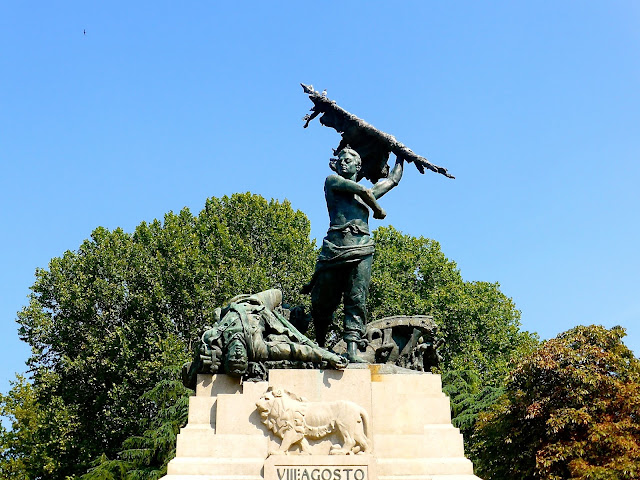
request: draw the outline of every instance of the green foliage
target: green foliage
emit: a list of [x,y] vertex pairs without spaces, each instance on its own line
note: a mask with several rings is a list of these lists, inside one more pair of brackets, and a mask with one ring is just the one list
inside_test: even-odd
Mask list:
[[[57,478],[85,472],[97,457],[126,461],[128,466],[148,463],[150,469],[164,465],[169,432],[174,429],[173,423],[152,424],[165,409],[159,408],[151,392],[166,379],[164,367],[181,364],[192,353],[191,342],[197,339],[206,324],[212,322],[214,309],[239,292],[254,292],[273,287],[281,288],[288,302],[301,303],[300,286],[310,278],[315,260],[315,247],[309,239],[309,222],[305,215],[292,209],[288,202],[268,201],[254,194],[237,194],[230,197],[209,199],[198,217],[186,210],[165,215],[164,222],[141,223],[133,234],[98,227],[76,251],[67,251],[62,257],[51,259],[48,270],[38,269],[29,304],[18,315],[21,336],[33,349],[29,364],[34,375],[29,400],[19,391],[3,399],[3,408],[11,410],[11,402],[31,402],[38,407],[51,406],[43,412],[32,412],[39,417],[21,419],[17,431],[25,433],[25,438],[7,443],[5,435],[1,438],[4,457],[12,461],[31,457],[28,478]],[[40,424],[50,427],[47,450],[38,455],[44,444],[33,432],[46,436]],[[173,353],[168,361],[167,349]]]
[[473,429],[480,413],[488,410],[504,392],[503,387],[495,387],[488,385],[483,386],[479,375],[474,370],[449,370],[442,375],[443,391],[450,398],[452,414],[452,422],[454,426],[460,429],[464,436],[465,442],[468,448]]
[[479,421],[474,443],[476,450],[484,453],[477,464],[479,475],[486,479],[526,479],[543,478],[552,480],[569,479],[576,480],[599,479],[628,480],[640,478],[640,362],[622,342],[625,332],[621,326],[608,330],[600,326],[579,326],[544,343],[537,351],[520,362],[510,375],[505,394],[490,413],[483,415]]
[[[23,377],[19,376],[12,384],[11,390],[5,395],[0,394],[0,415],[12,424],[9,430],[0,425],[0,478],[32,480],[57,477],[64,478],[69,472],[64,463],[66,459],[74,456],[78,450],[69,434],[76,427],[71,410],[58,399],[51,403],[42,403],[38,397],[36,388]],[[44,383],[50,382],[51,378],[45,378]]]
[[447,341],[441,351],[447,370],[470,370],[477,373],[483,385],[499,386],[508,369],[509,362],[513,357],[532,350],[538,341],[533,335],[520,330],[520,314],[513,302],[500,291],[498,283],[476,282],[464,282],[456,265],[445,257],[437,241],[404,235],[391,227],[381,227],[375,231],[376,251],[372,274],[369,309],[370,315],[373,320],[401,312],[406,315],[419,314],[432,314],[439,327],[440,335]]
[[122,449],[118,454],[116,459],[110,460],[103,454],[94,462],[94,466],[80,480],[156,480],[167,474],[167,464],[175,455],[176,438],[180,428],[186,423],[188,412],[188,398],[192,392],[183,386],[180,377],[181,363],[179,359],[183,356],[169,348],[164,350],[163,361],[168,365],[162,369],[162,379],[149,391],[144,394],[140,399],[152,403],[155,412],[144,423],[146,430],[140,435],[129,437],[123,442]]

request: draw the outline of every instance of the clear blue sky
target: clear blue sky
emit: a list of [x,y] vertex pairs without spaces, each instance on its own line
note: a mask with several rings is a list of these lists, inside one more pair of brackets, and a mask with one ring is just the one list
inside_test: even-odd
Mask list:
[[410,165],[400,186],[381,201],[389,216],[374,226],[390,224],[408,234],[435,238],[466,280],[498,281],[522,312],[523,327],[547,339],[578,324],[622,325],[628,330],[627,345],[640,354],[640,192],[640,3],[633,1],[439,2],[422,0],[397,2],[102,2],[3,2],[0,8],[0,190],[2,197],[0,251],[0,336],[0,391],[6,391],[14,372],[22,372],[29,350],[17,337],[16,313],[26,302],[35,269],[80,244],[96,226],[133,230],[136,225],[187,206],[197,214],[208,197],[248,191],[290,202],[310,217],[313,237],[322,238],[328,223],[322,191],[328,160],[339,135],[315,122],[304,131],[301,119],[311,105],[298,83],[311,83],[345,107],[455,174],[455,181],[432,173],[421,175]]

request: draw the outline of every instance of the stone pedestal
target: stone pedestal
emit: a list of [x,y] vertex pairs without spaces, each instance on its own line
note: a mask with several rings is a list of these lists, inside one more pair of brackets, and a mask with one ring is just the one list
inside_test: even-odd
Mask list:
[[[170,462],[165,480],[481,480],[473,474],[473,464],[464,457],[462,434],[451,423],[449,399],[442,393],[440,376],[401,369],[387,365],[354,365],[343,371],[299,370],[270,370],[268,382],[241,382],[226,375],[199,375],[196,396],[190,398],[188,425],[178,434],[176,458]],[[369,413],[369,437],[373,444],[371,454],[343,455],[329,455],[332,445],[341,444],[335,432],[322,440],[310,441],[311,455],[268,455],[281,443],[262,423],[255,404],[269,387],[280,387],[312,401],[325,402],[339,400],[349,400],[363,407]]]

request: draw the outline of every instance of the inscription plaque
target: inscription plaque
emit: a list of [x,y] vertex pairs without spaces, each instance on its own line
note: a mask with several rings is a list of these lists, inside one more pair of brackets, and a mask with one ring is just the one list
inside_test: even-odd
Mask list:
[[283,466],[275,467],[278,480],[368,480],[368,468],[366,465],[360,466],[340,466],[320,465],[298,466]]
[[377,480],[375,460],[373,456],[365,454],[340,456],[330,455],[272,455],[266,459],[264,469],[264,480]]

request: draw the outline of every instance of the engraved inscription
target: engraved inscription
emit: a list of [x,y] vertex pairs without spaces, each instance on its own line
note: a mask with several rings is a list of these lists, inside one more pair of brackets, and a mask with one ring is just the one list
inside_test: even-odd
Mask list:
[[368,468],[366,465],[360,466],[332,466],[324,465],[318,466],[309,465],[305,466],[280,466],[276,467],[276,471],[278,480],[368,480]]

